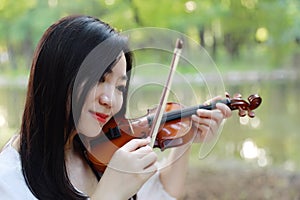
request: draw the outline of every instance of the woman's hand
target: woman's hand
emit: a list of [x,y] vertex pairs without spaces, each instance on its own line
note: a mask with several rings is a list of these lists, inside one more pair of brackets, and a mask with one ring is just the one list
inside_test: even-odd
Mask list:
[[95,194],[90,198],[95,199],[106,199],[104,196],[110,197],[108,199],[128,199],[132,196],[137,193],[140,188],[157,170],[156,166],[154,164],[157,160],[157,155],[153,152],[152,148],[148,145],[151,141],[148,139],[133,139],[127,143],[115,152],[112,157],[98,185]]
[[[231,116],[231,112],[230,108],[226,105],[222,103],[217,103],[216,105],[216,109],[212,110],[198,109],[195,116],[193,114],[192,119],[194,128],[196,128],[198,132],[196,138],[194,142],[204,141],[204,139],[209,141],[211,139],[216,136],[216,135],[223,120]],[[222,98],[220,97],[216,97],[206,102],[220,100]]]

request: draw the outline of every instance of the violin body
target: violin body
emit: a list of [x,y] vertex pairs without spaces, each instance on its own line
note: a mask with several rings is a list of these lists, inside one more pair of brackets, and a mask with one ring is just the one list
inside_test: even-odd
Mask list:
[[[97,171],[103,172],[105,169],[115,151],[116,151],[126,143],[131,140],[137,138],[145,138],[149,137],[151,126],[151,120],[149,116],[152,116],[156,109],[148,110],[148,114],[142,117],[136,119],[114,118],[109,121],[102,129],[103,134],[91,141],[90,144],[91,149],[88,153],[88,158],[93,164]],[[158,148],[162,150],[173,147],[180,146],[189,142],[194,137],[195,133],[191,131],[192,123],[189,117],[185,117],[170,121],[166,121],[160,125],[159,131],[155,140],[154,148]],[[179,111],[183,108],[180,104],[174,103],[167,103],[166,108],[166,112],[173,110]]]

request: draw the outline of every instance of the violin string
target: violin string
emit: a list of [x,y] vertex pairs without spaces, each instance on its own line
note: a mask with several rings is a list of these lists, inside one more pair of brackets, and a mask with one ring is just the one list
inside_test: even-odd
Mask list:
[[[167,112],[164,113],[161,120],[161,124],[167,122],[178,119],[188,117],[194,114],[196,114],[197,109],[203,109],[210,110],[215,109],[217,103],[219,102],[228,105],[230,104],[230,101],[227,99],[223,99],[212,103],[208,105],[198,105],[190,107],[177,110],[174,110]],[[149,124],[153,124],[152,123],[154,116],[152,115],[147,118]]]

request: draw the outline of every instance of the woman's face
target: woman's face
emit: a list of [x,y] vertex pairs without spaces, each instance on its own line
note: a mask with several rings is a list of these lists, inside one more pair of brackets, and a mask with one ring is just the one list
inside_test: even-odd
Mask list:
[[123,92],[125,88],[127,80],[126,71],[126,60],[124,54],[122,53],[121,57],[112,69],[105,73],[102,79],[91,89],[87,95],[85,102],[83,106],[81,114],[77,128],[80,133],[88,137],[94,137],[98,135],[102,129],[102,128],[109,120],[113,116],[121,109],[123,102]]

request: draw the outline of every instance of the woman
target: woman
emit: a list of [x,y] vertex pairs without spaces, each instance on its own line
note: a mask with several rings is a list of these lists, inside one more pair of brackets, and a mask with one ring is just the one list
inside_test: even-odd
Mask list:
[[[49,27],[40,41],[35,52],[30,74],[24,113],[21,126],[20,135],[13,137],[0,154],[0,188],[1,198],[9,199],[128,199],[132,197],[140,199],[169,199],[180,198],[187,169],[188,147],[174,148],[170,156],[170,160],[176,158],[175,162],[161,170],[156,169],[157,156],[149,146],[149,139],[134,139],[128,142],[114,153],[104,173],[99,176],[85,155],[85,149],[90,147],[86,143],[91,139],[100,134],[103,126],[111,119],[116,116],[123,116],[126,111],[125,102],[132,64],[132,56],[127,47],[127,41],[108,25],[95,18],[87,16],[68,16]],[[202,137],[209,134],[215,134],[222,120],[230,116],[231,112],[225,104],[218,104],[217,109],[212,111],[200,110],[191,118]],[[126,173],[130,171],[140,173]],[[182,154],[178,159],[178,153]]]

